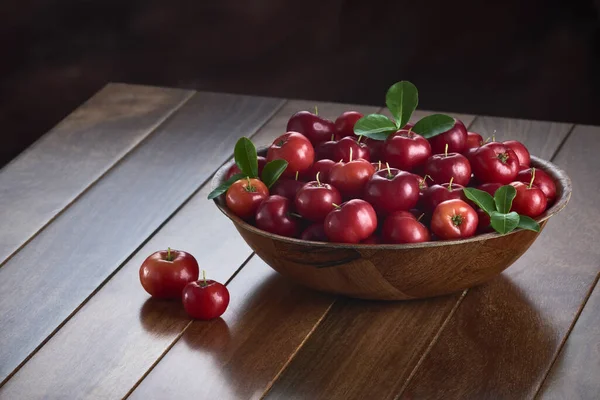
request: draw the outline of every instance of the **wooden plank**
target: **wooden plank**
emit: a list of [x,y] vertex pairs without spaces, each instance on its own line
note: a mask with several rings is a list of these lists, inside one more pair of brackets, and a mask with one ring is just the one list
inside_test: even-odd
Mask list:
[[228,311],[222,318],[212,322],[195,321],[184,333],[181,340],[173,347],[133,392],[130,399],[190,398],[240,399],[258,397],[265,389],[324,315],[334,300],[333,296],[310,291],[282,277],[255,256],[229,284],[230,291],[234,294]]
[[[187,250],[196,256],[201,267],[207,269],[211,277],[223,282],[228,280],[251,252],[233,226],[206,198],[209,190],[206,185],[168,222],[33,356],[0,390],[0,395],[6,394],[8,398],[36,397],[50,392],[62,398],[76,393],[86,396],[108,398],[123,397],[178,337],[189,322],[178,303],[151,301],[140,285],[136,272],[144,258],[154,250],[170,246]],[[299,101],[288,101],[252,139],[257,145],[265,145],[283,132],[288,118],[297,110],[314,107],[314,103]],[[319,104],[319,113],[333,118],[347,107],[336,104]],[[95,347],[86,352],[80,350],[93,342]],[[232,299],[239,295],[231,287]],[[370,108],[360,108],[366,112],[372,112]],[[36,379],[36,385],[30,385],[32,379]],[[110,333],[105,330],[110,325]]]
[[109,84],[50,131],[0,171],[0,265],[29,240],[117,162],[133,149],[192,95],[191,91],[119,84]]
[[448,397],[497,398],[534,397],[597,278],[600,268],[600,249],[595,244],[600,231],[596,215],[600,189],[596,174],[600,164],[597,154],[600,149],[600,138],[595,127],[576,127],[554,160],[570,174],[573,185],[573,196],[567,208],[548,223],[544,232],[528,252],[498,280],[471,291],[465,298],[457,312],[419,368],[404,394],[408,398],[433,397],[443,394]]
[[175,211],[180,207],[230,154],[232,147],[239,136],[253,134],[282,104],[281,100],[253,97],[206,93],[198,93],[177,111],[176,115],[164,124],[121,163],[113,169],[97,183],[0,269],[0,360],[0,379],[4,379],[38,347],[91,294]]
[[[267,398],[287,398],[293,393],[300,393],[299,398],[393,398],[398,394],[428,348],[460,304],[462,294],[455,294],[444,298],[402,303],[387,308],[376,302],[357,302],[353,300],[341,300],[333,307],[325,321],[314,333],[267,394]],[[546,132],[553,130],[552,124],[543,122],[527,123],[513,124],[512,137],[526,142],[545,157],[551,157],[552,153],[559,145],[561,141],[556,141],[553,149],[545,145],[547,139]],[[485,132],[494,126],[486,117],[485,126],[477,117],[470,129]],[[382,369],[362,368],[366,356],[371,366],[384,365]],[[562,125],[562,138],[569,132],[569,125]],[[347,339],[339,341],[330,338],[342,336]],[[350,352],[347,348],[356,340]],[[498,126],[506,122],[499,119]],[[395,323],[399,328],[393,329]]]

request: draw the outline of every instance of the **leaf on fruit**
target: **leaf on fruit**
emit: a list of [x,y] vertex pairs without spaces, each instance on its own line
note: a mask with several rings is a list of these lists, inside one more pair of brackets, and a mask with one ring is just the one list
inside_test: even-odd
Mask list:
[[247,176],[253,178],[258,178],[258,163],[257,152],[255,147],[253,143],[246,137],[241,137],[238,141],[235,146],[234,151],[234,155],[235,161],[240,170]]
[[261,179],[265,185],[269,188],[275,183],[288,166],[288,161],[280,159],[276,159],[271,161],[267,163],[263,169]]
[[494,196],[494,199],[496,206],[497,211],[501,213],[507,213],[511,210],[512,203],[516,195],[516,190],[513,186],[509,185],[505,185],[497,189]]
[[530,230],[535,232],[539,232],[540,230],[540,225],[533,219],[529,217],[524,215],[520,215],[520,219],[517,227],[523,229]]
[[357,121],[354,127],[354,131],[357,136],[364,136],[374,140],[384,140],[392,133],[396,132],[397,128],[393,121],[384,115],[378,114],[370,114],[363,117]]
[[386,105],[396,121],[396,128],[400,129],[408,123],[412,114],[415,110],[418,104],[418,90],[410,81],[400,81],[391,86],[388,90],[386,96]]
[[454,118],[443,114],[432,114],[421,119],[416,123],[412,129],[412,131],[419,134],[424,137],[428,139],[438,135],[447,131],[453,127],[455,123]]
[[238,180],[239,180],[246,177],[246,175],[242,173],[237,173],[231,177],[222,184],[220,185],[211,192],[209,194],[207,199],[211,200],[219,196],[227,191],[232,184]]
[[488,193],[484,191],[478,189],[472,188],[464,188],[463,191],[466,197],[472,201],[484,211],[489,215],[496,210],[496,206],[493,197]]
[[519,225],[520,217],[516,212],[502,213],[495,211],[490,214],[491,225],[498,233],[503,234],[509,233],[513,230]]

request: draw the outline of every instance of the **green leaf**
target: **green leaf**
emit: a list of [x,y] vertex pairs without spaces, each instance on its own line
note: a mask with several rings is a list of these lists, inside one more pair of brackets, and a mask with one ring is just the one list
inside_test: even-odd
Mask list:
[[357,121],[354,127],[354,131],[356,135],[361,136],[361,135],[375,140],[384,140],[392,133],[396,132],[397,128],[393,121],[384,115],[378,114],[370,114],[363,117]]
[[220,185],[211,192],[209,194],[207,199],[211,200],[217,197],[226,192],[233,183],[245,177],[246,177],[246,175],[242,173],[237,173],[231,177],[222,184]]
[[263,169],[261,179],[265,185],[269,188],[275,183],[288,166],[288,161],[280,159],[276,159],[271,161],[267,163]]
[[520,215],[520,218],[519,223],[517,227],[520,228],[538,232],[540,231],[540,225],[533,219],[529,217],[524,215]]
[[388,90],[386,96],[386,105],[395,119],[397,129],[400,129],[408,123],[412,114],[415,110],[418,104],[418,90],[411,82],[405,81],[400,81],[391,86]]
[[430,138],[438,135],[447,131],[453,127],[455,123],[454,118],[443,114],[433,114],[420,119],[411,130],[415,132],[426,138]]
[[255,147],[253,143],[246,137],[241,137],[238,141],[235,146],[234,151],[234,155],[235,161],[240,170],[247,176],[253,178],[258,178],[258,165],[257,152]]
[[520,217],[516,212],[502,213],[495,211],[490,214],[491,225],[498,233],[503,234],[509,233],[513,230],[519,225]]
[[497,189],[494,196],[494,199],[496,206],[497,211],[501,213],[507,213],[511,210],[512,202],[516,195],[516,190],[513,186],[509,185],[505,185]]
[[476,204],[489,215],[496,210],[494,199],[490,194],[484,191],[477,189],[468,187],[463,189],[465,196]]

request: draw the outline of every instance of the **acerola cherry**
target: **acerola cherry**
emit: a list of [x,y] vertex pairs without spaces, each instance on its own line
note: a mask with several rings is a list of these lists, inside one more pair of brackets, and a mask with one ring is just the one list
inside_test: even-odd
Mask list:
[[330,139],[335,132],[335,126],[333,122],[307,111],[300,111],[293,115],[288,122],[286,131],[291,131],[298,132],[306,136],[310,141],[315,146]]
[[432,154],[439,154],[445,152],[446,145],[448,145],[448,152],[455,153],[461,153],[465,150],[468,136],[466,126],[459,120],[455,119],[455,123],[453,127],[447,131],[431,138],[429,140],[431,147]]
[[427,228],[420,222],[415,219],[404,216],[403,212],[391,213],[385,220],[382,231],[382,238],[385,243],[399,244],[404,243],[412,243],[425,242],[431,240],[430,234]]
[[358,243],[366,239],[374,233],[377,227],[377,218],[374,208],[367,202],[360,199],[355,199],[344,203],[329,213],[326,218],[324,224],[325,232],[330,241],[340,243]]
[[241,179],[233,183],[226,192],[226,203],[229,209],[235,214],[241,218],[246,219],[252,218],[262,201],[266,199],[269,195],[269,191],[264,183],[257,179],[245,178],[246,179]]
[[374,173],[365,186],[364,199],[373,205],[374,209],[379,213],[384,215],[396,211],[402,210],[406,211],[415,207],[419,199],[419,182],[417,178],[414,174],[396,169],[388,167]]
[[518,141],[514,140],[509,140],[501,143],[513,150],[517,157],[521,166],[527,167],[531,166],[530,165],[530,154],[528,150],[525,145]]
[[471,158],[471,167],[474,174],[478,181],[482,183],[489,183],[491,182],[504,184],[508,184],[515,179],[519,169],[519,161],[516,155],[511,149],[504,145],[496,142],[491,142],[479,148]]
[[352,160],[347,163],[341,162],[336,163],[331,167],[330,172],[329,181],[332,186],[336,187],[345,198],[353,198],[362,196],[366,184],[375,171],[373,166],[369,162],[362,159]]
[[305,240],[323,242],[327,242],[328,240],[324,228],[324,224],[321,222],[315,223],[307,227],[302,233],[299,239]]
[[473,132],[467,132],[467,139],[465,149],[465,151],[471,148],[477,148],[481,147],[484,143],[483,138],[480,134]]
[[544,171],[540,169],[532,168],[528,168],[520,171],[517,175],[516,180],[527,184],[533,181],[533,186],[538,187],[545,195],[547,199],[547,203],[549,204],[553,203],[556,197],[556,185],[550,176]]
[[488,193],[493,197],[497,189],[498,190],[503,185],[499,183],[486,183],[478,186],[477,189],[484,191]]
[[382,242],[381,238],[378,235],[374,234],[365,239],[360,242],[362,244],[372,244],[370,245],[377,244],[381,244]]
[[428,158],[425,164],[425,174],[430,176],[433,182],[436,184],[448,183],[452,178],[454,183],[464,186],[468,185],[471,178],[471,167],[467,158],[459,153],[449,153],[445,152],[444,154],[436,154]]
[[378,140],[374,140],[369,138],[364,138],[360,140],[366,144],[369,150],[370,159],[373,161],[384,161],[383,149],[385,141]]
[[491,232],[492,230],[490,223],[491,225],[491,220],[489,215],[483,210],[478,208],[476,211],[479,220],[478,221],[477,233],[484,233]]
[[258,208],[256,215],[256,226],[265,231],[283,236],[294,237],[298,236],[299,226],[298,218],[291,213],[292,202],[287,198],[277,195],[273,195],[263,201]]
[[441,203],[448,200],[457,199],[468,201],[463,191],[464,187],[451,182],[438,185],[436,184],[431,186],[425,190],[421,199],[421,207],[428,212],[433,212],[436,207]]
[[386,140],[383,147],[384,159],[388,162],[391,167],[397,168],[406,171],[412,171],[417,168],[423,166],[426,161],[432,154],[429,142],[421,136],[411,131],[405,130],[400,130],[389,136]]
[[331,140],[320,143],[315,146],[315,160],[321,160],[325,159],[334,160],[334,150],[337,145],[337,142],[332,135]]
[[199,269],[196,259],[189,253],[182,251],[174,250],[169,248],[168,250],[158,251],[150,255],[142,264],[139,271],[139,275],[140,281],[144,289],[151,295],[157,298],[180,298],[184,287],[190,282],[198,279]]
[[222,284],[213,280],[207,280],[204,274],[204,279],[189,283],[184,287],[182,295],[182,300],[184,308],[188,314],[193,318],[201,320],[208,320],[216,318],[222,315],[228,307],[230,297],[228,289]]
[[337,144],[333,150],[333,160],[337,161],[341,160],[345,162],[350,161],[351,156],[355,159],[363,159],[370,162],[370,156],[368,147],[363,143],[358,142],[354,137],[344,137],[337,142]]
[[334,187],[328,184],[319,182],[319,177],[317,174],[316,181],[309,182],[300,189],[297,194],[295,200],[296,211],[305,218],[311,221],[323,221],[329,212],[334,209],[334,204],[340,204],[342,200],[340,192]]
[[355,136],[354,130],[354,126],[358,120],[362,118],[364,114],[354,111],[347,111],[342,114],[336,119],[335,123],[335,127],[336,133],[338,138],[341,138],[351,136]]
[[281,178],[271,187],[270,194],[273,195],[278,195],[289,199],[294,201],[297,193],[306,183],[305,181],[294,179]]
[[[230,179],[232,176],[236,174],[241,173],[241,171],[237,165],[238,164],[233,164],[229,169],[226,175],[226,180]],[[261,176],[262,171],[267,162],[266,158],[261,156],[257,156],[258,166],[258,176]]]
[[329,176],[331,168],[335,163],[335,162],[329,159],[322,159],[315,162],[309,171],[305,173],[304,178],[309,181],[315,180],[317,174],[319,174],[321,182],[329,183]]
[[269,148],[267,152],[267,161],[271,161],[277,159],[282,159],[288,161],[288,166],[282,176],[290,177],[294,177],[298,171],[301,175],[310,168],[314,160],[314,149],[310,141],[302,134],[295,132],[289,132],[277,138]]
[[457,199],[443,201],[434,210],[431,221],[431,231],[442,240],[467,238],[474,235],[478,226],[478,216],[475,210],[465,202]]
[[532,185],[535,178],[535,169],[533,169],[533,177],[529,185],[527,185],[521,182],[514,182],[510,184],[516,189],[516,194],[512,204],[511,211],[534,218],[542,214],[546,210],[547,202],[546,196],[542,190]]

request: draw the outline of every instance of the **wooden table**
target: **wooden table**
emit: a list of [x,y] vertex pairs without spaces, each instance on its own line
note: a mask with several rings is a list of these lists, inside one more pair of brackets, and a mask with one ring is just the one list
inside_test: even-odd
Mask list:
[[[240,399],[260,397],[290,399],[516,399],[537,397],[551,399],[595,399],[600,397],[600,289],[597,284],[600,268],[599,224],[600,178],[600,127],[466,115],[458,115],[475,132],[523,141],[536,155],[552,160],[571,174],[574,196],[566,209],[550,221],[542,235],[522,258],[491,283],[454,295],[423,301],[397,302],[369,302],[336,297],[305,289],[278,275],[251,252],[229,222],[206,197],[210,175],[231,156],[234,143],[241,135],[249,136],[258,145],[266,144],[284,131],[287,119],[297,110],[314,108],[313,102],[210,93],[117,84],[110,84],[0,171],[0,399],[109,399],[126,397],[144,399]],[[179,302],[152,301],[139,284],[138,267],[149,253],[169,246],[190,251],[212,278],[228,283],[232,301],[223,318],[210,322],[190,321]],[[376,107],[318,103],[320,114],[333,118],[348,108],[375,113]]]

